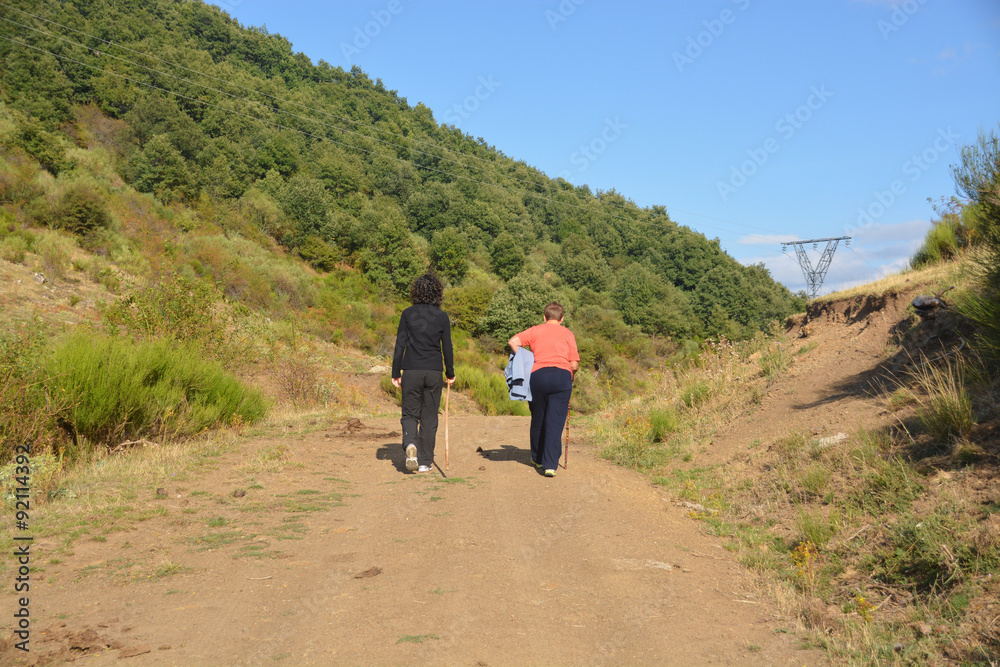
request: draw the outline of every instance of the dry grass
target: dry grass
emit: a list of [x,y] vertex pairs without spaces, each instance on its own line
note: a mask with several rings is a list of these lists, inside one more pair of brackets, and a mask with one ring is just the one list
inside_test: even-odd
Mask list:
[[933,265],[917,270],[906,270],[886,276],[876,281],[818,297],[812,303],[829,303],[865,296],[881,297],[924,288],[934,288],[939,290],[964,281],[967,269],[962,262],[948,262]]
[[[975,421],[996,413],[996,385],[983,380],[984,373],[952,358],[918,367],[917,375],[882,399],[895,426],[852,433],[847,441],[831,446],[803,432],[789,433],[766,448],[756,441],[726,463],[698,467],[702,446],[719,427],[751,409],[763,388],[781,374],[793,357],[774,339],[709,346],[692,364],[666,372],[655,394],[621,404],[602,414],[605,457],[645,471],[673,498],[697,502],[707,509],[690,514],[756,573],[807,645],[827,649],[833,659],[856,665],[981,664],[1000,647],[994,602],[1000,589],[1000,497],[995,493],[995,468],[975,466],[994,461]],[[952,264],[888,278],[874,286],[838,296],[856,296],[947,284],[962,271]],[[923,460],[915,439],[943,444],[952,453]],[[654,438],[657,411],[670,411],[678,417],[663,438]]]

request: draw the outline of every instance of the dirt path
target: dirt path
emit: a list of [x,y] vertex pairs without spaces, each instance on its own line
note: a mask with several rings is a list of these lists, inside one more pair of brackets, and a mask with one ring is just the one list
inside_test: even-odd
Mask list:
[[[32,596],[32,654],[5,650],[0,657],[5,664],[44,664],[79,658],[89,665],[119,664],[124,657],[135,665],[379,664],[518,665],[522,664],[795,665],[823,663],[823,655],[796,649],[793,629],[758,592],[751,577],[680,508],[666,502],[644,478],[599,459],[592,448],[575,440],[568,469],[552,480],[539,476],[528,463],[526,418],[462,416],[451,419],[451,470],[421,475],[404,474],[395,419],[366,420],[360,429],[347,434],[340,423],[308,433],[252,441],[219,458],[215,469],[162,489],[140,489],[140,501],[165,509],[164,514],[97,541],[80,538],[64,562],[46,565]],[[247,486],[246,461],[283,443],[290,452],[278,471],[255,473],[245,496],[233,497],[233,489]],[[35,543],[36,562],[54,542]],[[2,607],[12,609],[13,595],[5,590]],[[4,637],[12,627],[5,613]]]

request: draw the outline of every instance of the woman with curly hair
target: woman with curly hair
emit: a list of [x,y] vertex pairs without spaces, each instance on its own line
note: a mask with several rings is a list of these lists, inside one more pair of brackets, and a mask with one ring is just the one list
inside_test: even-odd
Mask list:
[[403,445],[406,457],[406,468],[411,471],[430,472],[433,464],[439,405],[443,386],[442,375],[444,370],[449,386],[455,379],[449,317],[440,308],[444,287],[435,275],[428,273],[414,280],[410,294],[412,305],[404,310],[400,319],[395,346],[392,370],[392,383],[402,390],[402,415]]

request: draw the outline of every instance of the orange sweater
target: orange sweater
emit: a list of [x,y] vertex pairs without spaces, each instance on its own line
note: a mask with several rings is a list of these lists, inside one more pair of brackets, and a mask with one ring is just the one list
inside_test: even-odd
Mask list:
[[516,335],[523,345],[529,346],[534,355],[534,363],[532,367],[532,372],[545,367],[557,367],[572,372],[571,362],[578,362],[580,359],[574,334],[568,329],[564,327],[556,320],[549,320],[543,324],[532,327]]

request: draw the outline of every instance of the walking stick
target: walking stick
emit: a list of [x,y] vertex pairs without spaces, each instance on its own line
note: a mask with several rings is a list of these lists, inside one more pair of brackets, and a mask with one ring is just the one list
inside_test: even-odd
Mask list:
[[568,404],[566,426],[565,444],[564,457],[564,470],[568,469],[569,434],[570,420],[571,399]]
[[445,421],[445,433],[446,455],[446,470],[450,470],[449,453],[449,437],[448,420],[449,410],[450,388],[451,384],[447,382],[446,398]]

